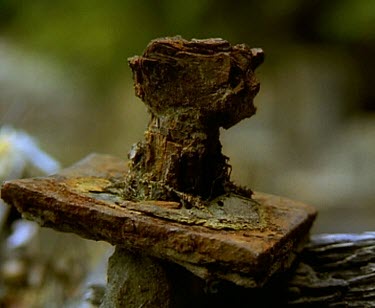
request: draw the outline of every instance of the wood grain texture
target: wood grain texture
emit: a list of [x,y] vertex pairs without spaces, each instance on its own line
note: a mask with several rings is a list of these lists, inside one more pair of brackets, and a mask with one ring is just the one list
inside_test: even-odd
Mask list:
[[[230,173],[231,169],[226,156],[222,154],[219,138],[219,127],[229,128],[243,119],[252,116],[256,110],[253,100],[260,86],[253,70],[263,62],[263,51],[259,49],[252,49],[243,44],[233,45],[223,39],[187,40],[180,37],[172,37],[152,40],[142,55],[128,59],[133,72],[135,93],[146,104],[151,116],[144,141],[136,144],[130,152],[129,157],[131,161],[126,190],[126,198],[136,200],[183,200],[187,206],[196,206],[198,200],[211,200],[233,188],[230,182]],[[252,193],[248,190],[248,196]]]
[[300,258],[301,261],[298,266],[293,277],[288,283],[289,304],[294,306],[335,307],[375,307],[375,232],[368,232],[360,234],[326,234],[313,236],[310,243],[305,248]]
[[6,182],[1,189],[2,198],[17,209],[26,218],[37,221],[42,225],[66,232],[72,232],[89,239],[106,241],[114,245],[121,245],[154,257],[181,265],[203,279],[218,279],[227,280],[241,286],[254,287],[264,285],[274,274],[286,271],[290,266],[307,239],[307,235],[316,214],[315,209],[307,205],[284,198],[262,193],[254,193],[251,202],[256,204],[256,208],[251,208],[251,204],[241,202],[240,207],[247,207],[254,213],[252,222],[245,225],[234,216],[224,212],[230,210],[240,199],[234,196],[228,196],[218,208],[224,209],[220,215],[210,212],[210,208],[203,208],[200,213],[197,209],[181,211],[177,203],[161,201],[143,201],[135,202],[124,199],[123,193],[116,183],[123,182],[126,174],[126,163],[118,158],[107,155],[91,155],[78,164],[50,177],[17,180]]

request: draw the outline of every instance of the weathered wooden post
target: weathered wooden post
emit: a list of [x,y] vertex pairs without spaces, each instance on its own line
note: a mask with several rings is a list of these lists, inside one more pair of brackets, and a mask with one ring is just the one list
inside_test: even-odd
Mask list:
[[[90,239],[106,241],[118,247],[109,262],[107,291],[102,306],[109,307],[189,307],[181,298],[194,298],[193,291],[185,280],[196,276],[194,284],[209,285],[216,281],[226,281],[239,287],[259,288],[289,269],[308,237],[308,233],[316,214],[314,208],[288,199],[256,192],[237,186],[230,181],[230,166],[227,158],[220,152],[219,127],[228,128],[255,113],[253,99],[260,88],[253,71],[263,62],[263,50],[252,49],[242,44],[233,46],[221,39],[195,40],[188,41],[178,37],[153,40],[142,55],[129,60],[134,76],[136,95],[145,102],[152,116],[144,140],[131,148],[129,167],[120,159],[106,155],[91,155],[77,164],[51,177],[9,181],[2,186],[1,196],[6,202],[16,207],[26,218],[38,221],[42,225],[66,232],[73,232]],[[247,294],[256,294],[247,289]]]
[[186,41],[178,38],[154,40],[146,49],[143,56],[130,58],[129,63],[133,71],[136,95],[144,101],[151,115],[151,119],[145,135],[145,141],[138,143],[131,152],[131,164],[127,189],[129,197],[137,199],[180,201],[186,192],[186,197],[193,196],[209,201],[233,189],[229,179],[230,169],[227,158],[220,152],[219,127],[228,128],[245,118],[252,116],[255,112],[253,99],[259,90],[259,83],[254,76],[254,69],[263,62],[263,51],[259,49],[251,49],[244,45],[231,46],[228,42],[220,39]]

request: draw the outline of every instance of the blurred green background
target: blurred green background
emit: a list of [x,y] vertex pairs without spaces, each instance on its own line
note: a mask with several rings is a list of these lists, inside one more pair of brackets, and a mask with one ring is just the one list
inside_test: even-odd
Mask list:
[[261,90],[256,99],[259,114],[222,133],[223,152],[230,157],[233,168],[232,176],[235,181],[257,190],[283,195],[310,203],[319,208],[320,214],[314,232],[334,232],[375,230],[374,190],[375,169],[375,83],[375,0],[308,0],[258,1],[168,0],[46,1],[0,0],[0,125],[8,124],[24,130],[38,139],[41,147],[66,166],[93,152],[111,153],[125,158],[132,143],[142,138],[147,122],[147,112],[142,103],[134,96],[130,69],[127,64],[127,58],[142,52],[150,40],[157,37],[180,35],[187,39],[194,38],[223,37],[233,43],[245,43],[252,47],[262,47],[266,54],[266,62],[256,71],[261,83]]

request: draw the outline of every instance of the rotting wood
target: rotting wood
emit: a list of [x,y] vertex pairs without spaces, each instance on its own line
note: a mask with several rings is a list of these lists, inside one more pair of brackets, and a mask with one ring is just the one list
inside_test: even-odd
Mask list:
[[[151,118],[145,136],[145,140],[134,145],[129,155],[131,162],[129,173],[126,183],[126,198],[138,200],[170,200],[183,201],[184,205],[189,207],[201,204],[205,200],[211,200],[236,188],[230,181],[230,167],[227,157],[222,154],[219,138],[219,127],[229,128],[241,120],[253,115],[256,110],[252,100],[259,91],[259,83],[255,77],[254,70],[262,63],[264,55],[262,49],[251,49],[243,44],[233,46],[223,39],[212,39],[187,41],[179,37],[153,40],[147,47],[143,55],[128,59],[133,72],[136,95],[142,99],[148,108]],[[251,190],[244,191],[247,197],[251,196]]]
[[[255,79],[254,70],[263,60],[263,50],[252,49],[242,44],[233,46],[221,39],[196,40],[187,41],[179,37],[157,39],[150,43],[143,56],[129,59],[134,74],[136,94],[146,103],[152,117],[144,141],[134,146],[130,152],[130,167],[126,170],[124,161],[110,156],[93,155],[74,166],[50,177],[10,181],[4,184],[1,192],[4,200],[18,209],[26,218],[38,221],[42,225],[66,232],[73,232],[87,238],[106,241],[119,246],[112,259],[112,268],[121,268],[121,264],[133,264],[130,256],[122,258],[120,254],[133,251],[144,264],[155,263],[156,272],[165,270],[166,290],[172,281],[179,283],[187,276],[168,277],[170,267],[182,266],[184,271],[208,284],[219,281],[238,287],[256,288],[267,285],[278,276],[289,270],[308,237],[308,233],[316,214],[315,208],[288,199],[252,191],[235,185],[230,180],[230,168],[227,157],[222,154],[219,138],[219,127],[228,128],[256,112],[252,101],[259,89],[259,82]],[[139,301],[133,301],[136,295],[144,307],[156,307],[158,302],[153,293],[158,282],[157,275],[151,275],[144,292],[126,279],[117,279],[110,270],[106,298],[107,307],[139,307]],[[122,294],[127,287],[132,287],[131,297]],[[245,294],[268,290],[264,288]],[[123,274],[128,274],[124,267]]]
[[[255,192],[252,199],[259,205],[252,222],[245,228],[230,228],[234,222],[222,221],[217,228],[218,214],[205,212],[206,218],[194,216],[195,210],[191,209],[184,212],[189,222],[181,218],[180,209],[160,206],[160,202],[142,201],[137,202],[124,200],[122,191],[111,185],[123,180],[126,175],[126,162],[110,155],[91,155],[84,160],[54,176],[42,178],[15,180],[5,183],[2,189],[2,199],[15,206],[24,217],[36,221],[43,226],[49,227],[66,232],[73,232],[85,238],[96,240],[103,240],[114,245],[121,245],[154,257],[179,264],[203,279],[224,279],[241,286],[254,287],[264,285],[270,277],[276,273],[285,271],[291,264],[307,239],[307,235],[316,214],[312,207],[281,197]],[[231,215],[225,214],[221,219],[230,219]],[[236,206],[237,198],[231,200]],[[246,207],[246,203],[241,203],[241,207]],[[225,210],[227,205],[220,206]]]
[[360,234],[328,234],[316,235],[311,238],[311,242],[306,246],[300,257],[300,263],[294,272],[293,277],[288,283],[288,302],[290,306],[306,307],[375,307],[375,232],[368,232]]

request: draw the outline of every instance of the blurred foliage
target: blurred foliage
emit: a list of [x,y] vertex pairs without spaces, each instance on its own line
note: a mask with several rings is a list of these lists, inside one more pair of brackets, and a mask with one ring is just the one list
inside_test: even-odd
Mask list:
[[179,34],[188,38],[218,36],[237,41],[251,38],[251,44],[265,47],[274,46],[282,40],[294,38],[298,36],[306,38],[310,35],[330,40],[338,39],[349,43],[354,40],[364,40],[374,42],[375,28],[375,0],[334,0],[330,1],[318,0],[299,1],[295,0],[273,1],[275,0],[253,1],[240,0],[234,3],[230,1],[196,0],[187,1],[179,0],[121,0],[98,1],[80,0],[51,1],[43,0],[28,1],[16,0],[0,0],[0,23],[2,35],[11,37],[27,48],[55,57],[64,64],[83,71],[95,85],[104,88],[123,73],[127,57],[139,53],[152,38],[163,36]]
[[344,42],[356,42],[360,41],[365,42],[367,41],[373,44],[375,43],[375,1],[371,0],[360,0],[356,1],[350,0],[344,0],[340,1],[335,1],[335,5],[332,5],[330,8],[323,12],[318,20],[318,30],[327,38],[332,37]]
[[[3,34],[15,38],[29,49],[33,49],[58,59],[68,65],[82,69],[90,76],[97,85],[106,84],[116,78],[126,64],[127,57],[140,52],[152,38],[180,33],[185,29],[189,29],[208,7],[210,1],[164,1],[136,0],[124,1],[112,0],[106,1],[70,0],[55,2],[37,0],[32,2],[22,1],[5,1],[0,1],[0,16]],[[202,25],[198,23],[191,29],[190,34]],[[167,29],[174,29],[172,33]]]

